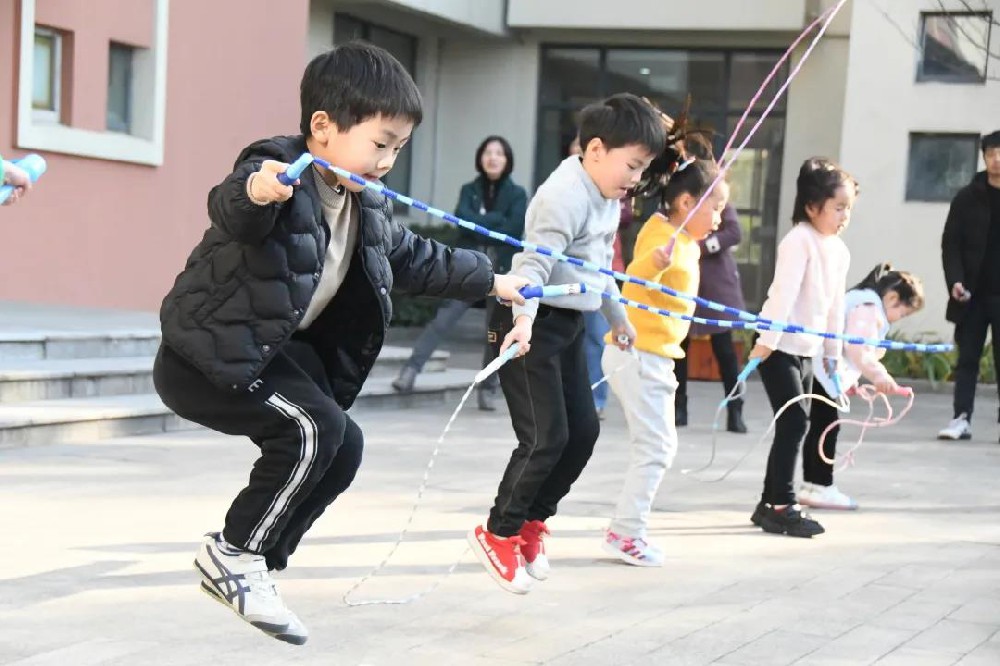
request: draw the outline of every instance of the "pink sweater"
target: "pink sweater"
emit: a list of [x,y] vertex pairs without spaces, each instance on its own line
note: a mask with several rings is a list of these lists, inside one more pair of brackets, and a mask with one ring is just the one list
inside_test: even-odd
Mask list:
[[[844,298],[850,255],[846,245],[838,235],[823,236],[808,222],[797,224],[787,233],[778,246],[774,277],[760,315],[763,318],[830,332],[844,333]],[[815,358],[822,351],[824,357],[840,360],[844,346],[841,341],[826,339],[811,335],[782,333],[777,331],[762,331],[758,341],[762,346],[796,356]]]

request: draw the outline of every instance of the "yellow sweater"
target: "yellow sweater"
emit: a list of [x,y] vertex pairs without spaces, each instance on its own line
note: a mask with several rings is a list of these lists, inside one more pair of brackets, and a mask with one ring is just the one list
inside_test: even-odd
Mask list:
[[[655,249],[667,245],[676,230],[661,214],[655,214],[646,221],[637,238],[634,250],[634,258],[627,268],[629,274],[652,282],[656,282],[678,291],[694,295],[698,293],[700,272],[699,264],[701,254],[700,245],[684,231],[678,236],[673,252],[671,265],[664,271],[658,270],[654,264],[652,254]],[[684,358],[680,344],[688,334],[690,322],[629,307],[628,312],[629,320],[637,330],[636,349],[674,359]],[[692,315],[695,309],[694,302],[676,298],[659,291],[650,290],[639,285],[629,283],[624,285],[622,293],[625,298],[673,312]]]

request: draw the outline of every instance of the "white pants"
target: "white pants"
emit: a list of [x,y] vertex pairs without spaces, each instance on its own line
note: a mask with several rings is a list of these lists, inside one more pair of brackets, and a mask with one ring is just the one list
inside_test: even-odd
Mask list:
[[610,528],[615,533],[636,538],[645,538],[647,525],[653,502],[666,469],[671,466],[677,450],[678,440],[676,427],[674,398],[678,384],[674,372],[675,360],[638,350],[638,363],[630,352],[623,352],[613,345],[606,345],[602,360],[602,368],[605,374],[610,374],[609,384],[623,407],[628,427],[631,447],[631,460]]

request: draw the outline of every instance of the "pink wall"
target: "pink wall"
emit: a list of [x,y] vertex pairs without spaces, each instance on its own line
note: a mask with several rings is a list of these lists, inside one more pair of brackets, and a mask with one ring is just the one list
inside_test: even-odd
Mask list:
[[[281,3],[280,12],[267,0],[214,0],[210,2],[176,1],[170,2],[165,160],[160,168],[47,153],[48,171],[34,191],[16,206],[0,208],[0,299],[155,310],[208,223],[205,205],[208,190],[228,173],[239,150],[258,137],[295,132],[298,124],[298,84],[305,61],[308,15],[307,2]],[[148,9],[102,15],[92,9],[98,5],[143,5],[149,0],[84,3],[67,0],[38,0],[38,22],[51,25],[57,19],[76,31],[76,45],[88,24],[100,23],[99,38],[140,44],[151,36],[135,29],[137,17],[152,15]],[[30,151],[16,147],[16,108],[18,0],[0,0],[0,153],[10,160]],[[87,78],[87,94],[80,93],[80,80],[74,82],[74,126],[82,99],[104,98],[108,65],[105,51],[93,81]],[[45,5],[66,5],[50,16]],[[88,13],[77,17],[75,8],[85,6]]]

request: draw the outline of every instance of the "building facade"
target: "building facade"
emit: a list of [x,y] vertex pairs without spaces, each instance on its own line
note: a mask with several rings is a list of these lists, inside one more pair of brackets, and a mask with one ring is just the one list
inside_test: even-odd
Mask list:
[[294,131],[298,121],[298,82],[308,42],[308,5],[287,2],[279,13],[266,0],[221,0],[201,3],[188,0],[0,0],[0,154],[10,160],[34,151],[45,156],[49,167],[35,191],[14,207],[0,209],[0,299],[136,309],[155,311],[207,224],[206,193],[229,171],[241,148],[257,137]]
[[[193,4],[184,0],[139,0],[146,13],[130,20],[154,27],[127,39],[109,32],[126,29],[109,20],[100,81],[64,84],[71,124],[119,137],[124,122],[144,143],[135,143],[129,161],[118,155],[63,155],[54,139],[47,143],[22,134],[17,83],[0,71],[0,103],[11,108],[17,121],[0,127],[0,152],[54,151],[45,153],[53,165],[39,194],[4,216],[19,248],[3,244],[0,297],[152,309],[204,226],[204,197],[243,143],[259,134],[295,132],[300,65],[310,56],[355,37],[373,41],[394,53],[411,72],[425,97],[425,121],[387,179],[390,186],[443,208],[453,207],[461,184],[474,176],[473,153],[482,137],[499,133],[510,140],[515,153],[514,178],[531,190],[557,165],[574,133],[574,115],[585,104],[620,90],[654,99],[668,113],[678,113],[689,93],[694,122],[717,132],[721,149],[755,91],[787,47],[834,0],[702,0],[700,3],[619,0],[303,0],[267,12],[262,1]],[[948,336],[943,316],[945,295],[938,246],[950,195],[981,167],[975,146],[979,134],[1000,128],[1000,47],[994,35],[1000,0],[853,0],[844,7],[784,95],[734,164],[729,176],[746,241],[737,250],[749,308],[760,307],[773,271],[776,243],[790,226],[795,177],[802,160],[817,154],[840,160],[861,182],[863,192],[845,239],[854,254],[851,278],[860,278],[877,261],[889,260],[922,276],[928,286],[929,308],[909,321],[906,329]],[[24,5],[35,6],[35,63],[45,64],[46,28],[66,31],[53,17],[69,16],[69,0],[0,0],[0,44],[23,40]],[[805,40],[749,114],[740,142],[804,52]],[[113,83],[125,76],[165,68],[163,111],[158,116],[156,76],[142,75],[127,98]],[[67,122],[66,109],[29,109],[43,133]],[[65,267],[26,287],[18,277],[54,258]],[[245,45],[268,42],[287,57],[253,61]],[[83,87],[107,86],[106,106],[79,100]],[[160,15],[168,17],[163,54],[158,58]],[[397,210],[410,225],[429,221],[413,211]],[[131,69],[115,62],[129,60],[115,44],[132,47]],[[42,245],[36,228],[55,226]],[[201,44],[195,53],[172,44]]]

